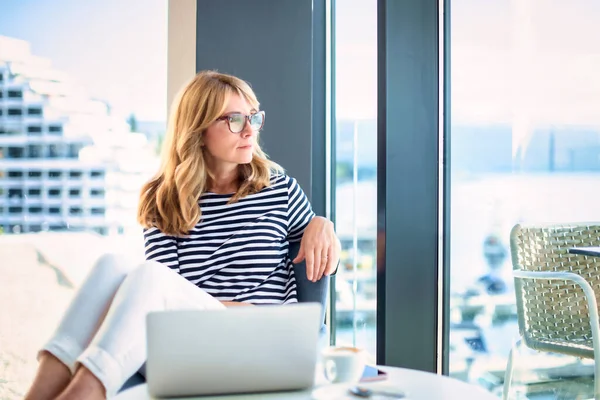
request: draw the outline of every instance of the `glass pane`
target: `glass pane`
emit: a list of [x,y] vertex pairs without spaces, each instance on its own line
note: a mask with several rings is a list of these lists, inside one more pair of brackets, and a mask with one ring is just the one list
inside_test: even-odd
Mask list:
[[334,72],[335,86],[335,107],[336,133],[335,137],[336,181],[336,228],[342,244],[341,264],[336,279],[336,343],[366,348],[374,358],[376,351],[376,220],[377,108],[376,102],[377,94],[377,4],[375,0],[337,0],[335,4],[335,68]]
[[49,339],[74,293],[102,251],[112,249],[128,252],[139,259],[144,258],[141,229],[136,220],[137,197],[141,184],[156,170],[158,139],[164,132],[166,123],[167,0],[93,0],[82,2],[73,0],[39,1],[24,2],[2,1],[0,16],[0,84],[0,108],[6,111],[0,118],[0,317],[0,399],[23,398],[37,368],[36,351]]
[[[600,177],[600,66],[600,33],[597,28],[600,12],[599,2],[588,0],[504,0],[500,1],[456,0],[452,2],[451,33],[451,224],[450,375],[485,386],[494,393],[501,394],[511,346],[519,339],[515,286],[509,241],[511,229],[515,224],[570,223],[599,220],[597,202]],[[593,361],[545,351],[537,352],[523,345],[516,348],[510,398],[528,399],[593,398]],[[561,322],[552,331],[561,336]]]

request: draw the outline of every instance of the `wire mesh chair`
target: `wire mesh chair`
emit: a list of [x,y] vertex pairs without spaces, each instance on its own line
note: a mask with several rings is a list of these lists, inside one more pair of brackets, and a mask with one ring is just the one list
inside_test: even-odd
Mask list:
[[572,247],[593,246],[600,246],[600,223],[576,224],[529,226],[516,225],[511,232],[510,243],[514,277],[519,329],[521,338],[511,350],[505,374],[503,400],[508,398],[513,371],[513,358],[516,348],[521,341],[534,350],[555,352],[595,360],[594,379],[594,399],[600,399],[600,370],[598,361],[600,357],[600,330],[598,316],[598,301],[600,293],[600,257],[593,257],[571,254],[567,251]]

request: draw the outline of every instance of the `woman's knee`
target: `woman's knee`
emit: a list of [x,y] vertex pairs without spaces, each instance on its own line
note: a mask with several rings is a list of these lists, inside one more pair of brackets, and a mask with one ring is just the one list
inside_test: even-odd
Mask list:
[[166,266],[156,261],[146,261],[137,265],[132,271],[127,274],[127,280],[137,282],[135,283],[153,284],[155,285],[167,281],[177,274]]
[[113,277],[116,279],[124,279],[129,273],[135,269],[136,265],[130,258],[124,255],[115,253],[105,253],[97,260],[93,268],[92,273],[96,274],[100,274],[103,276],[108,276]]

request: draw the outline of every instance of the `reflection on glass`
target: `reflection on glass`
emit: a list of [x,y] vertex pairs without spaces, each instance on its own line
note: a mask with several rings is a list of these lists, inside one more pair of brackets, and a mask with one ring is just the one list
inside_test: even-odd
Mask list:
[[376,62],[377,44],[376,32],[377,20],[377,4],[375,0],[340,0],[335,3],[335,68],[334,72],[335,88],[336,133],[335,137],[336,181],[336,228],[342,244],[341,263],[336,279],[336,343],[366,348],[374,358],[376,349],[376,176],[377,147],[376,133],[376,98],[377,66]]
[[[158,141],[165,129],[166,51],[167,2],[163,0],[132,0],[125,3],[117,0],[88,1],[73,7],[70,0],[60,0],[55,2],[3,2],[0,16],[0,168],[0,304],[4,305],[0,318],[0,398],[23,398],[37,367],[36,352],[54,329],[74,292],[98,256],[108,248],[143,257],[141,229],[134,219],[140,185],[156,170]],[[144,17],[113,19],[116,9],[120,15],[138,15],[142,8]],[[98,35],[97,26],[103,26],[103,35]]]
[[[569,2],[533,0],[508,0],[489,2],[458,0],[452,2],[451,29],[451,123],[451,222],[450,375],[485,387],[497,394],[501,393],[509,351],[519,337],[509,243],[510,228],[518,223],[540,223],[598,221],[597,203],[600,173],[600,95],[600,37],[596,28],[600,13],[597,1],[577,0]],[[521,345],[517,350],[511,398],[543,399],[592,397],[593,362],[547,352],[537,353]]]

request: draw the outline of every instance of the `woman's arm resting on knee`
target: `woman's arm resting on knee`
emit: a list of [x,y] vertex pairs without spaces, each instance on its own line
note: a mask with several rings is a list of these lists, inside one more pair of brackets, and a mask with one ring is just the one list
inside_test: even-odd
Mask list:
[[334,224],[324,217],[314,216],[304,230],[299,251],[297,257],[291,262],[296,263],[302,262],[306,258],[306,266],[307,276],[310,281],[315,282],[319,280],[324,276],[328,276],[335,272],[338,266],[341,249],[341,243],[335,232]]

